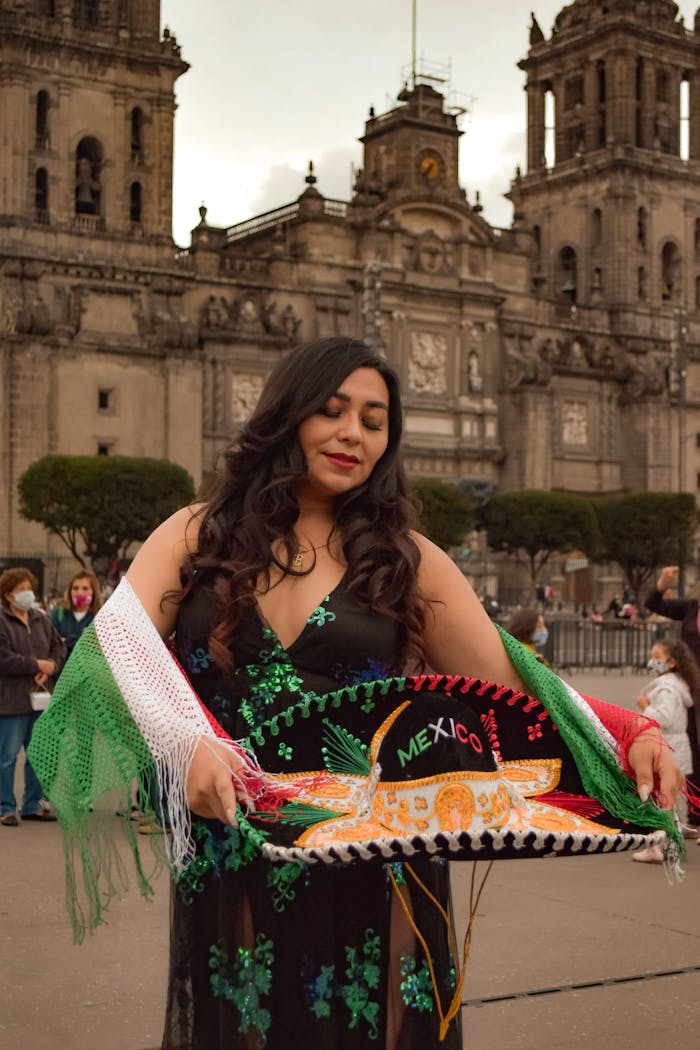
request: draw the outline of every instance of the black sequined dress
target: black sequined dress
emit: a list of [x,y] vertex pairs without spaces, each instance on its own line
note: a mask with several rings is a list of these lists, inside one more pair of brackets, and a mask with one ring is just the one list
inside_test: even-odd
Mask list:
[[[461,1050],[461,1038],[455,1021],[440,1044],[439,1019],[427,961],[399,905],[386,864],[334,865],[273,864],[249,853],[237,830],[195,817],[197,855],[173,888],[170,974],[163,1050],[366,1050]],[[310,615],[300,636],[285,651],[255,606],[246,612],[233,646],[237,671],[228,675],[219,670],[208,653],[207,641],[217,606],[206,586],[197,587],[181,607],[176,634],[176,653],[199,696],[233,739],[250,739],[262,767],[270,771],[308,771],[310,767],[309,741],[319,734],[321,716],[305,705],[305,697],[397,673],[397,626],[386,617],[366,612],[342,581]],[[392,873],[430,947],[441,1004],[446,1011],[455,988],[445,920],[402,865],[392,865]],[[381,697],[334,712],[346,729],[367,746],[382,717]],[[450,906],[447,863],[424,861],[415,865],[416,873],[446,909]],[[294,707],[295,716],[259,748],[251,735],[270,718]]]

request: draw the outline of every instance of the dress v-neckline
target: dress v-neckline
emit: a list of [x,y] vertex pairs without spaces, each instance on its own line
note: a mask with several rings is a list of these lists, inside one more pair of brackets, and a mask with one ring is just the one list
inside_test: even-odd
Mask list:
[[310,619],[314,612],[325,603],[329,603],[341,586],[345,581],[347,574],[346,570],[331,590],[327,591],[323,597],[315,603],[313,607],[307,615],[301,630],[291,643],[284,646],[277,631],[265,614],[257,598],[255,601],[255,608],[257,616],[261,624],[270,631],[283,652],[289,654],[294,647],[300,642],[310,625]]

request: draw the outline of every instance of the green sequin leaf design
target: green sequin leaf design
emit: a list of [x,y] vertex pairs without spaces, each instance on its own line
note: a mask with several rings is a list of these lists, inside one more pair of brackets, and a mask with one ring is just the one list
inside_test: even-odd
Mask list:
[[296,897],[294,885],[302,874],[304,869],[304,864],[288,862],[281,864],[274,864],[269,867],[266,877],[266,884],[269,890],[273,907],[276,912],[281,913],[285,910],[286,905],[294,901]]
[[344,728],[332,722],[328,719],[323,719],[325,729],[323,735],[324,745],[321,749],[325,766],[329,772],[363,776],[370,776],[370,763],[368,757],[368,748],[357,738],[352,735]]
[[260,933],[253,949],[239,947],[232,961],[221,944],[211,946],[209,962],[211,991],[214,996],[225,999],[237,1009],[240,1015],[239,1031],[245,1035],[252,1027],[260,1033],[262,1047],[267,1043],[266,1035],[271,1023],[271,1012],[262,1006],[262,997],[269,995],[272,983],[273,943]]
[[424,958],[419,968],[414,957],[407,955],[400,955],[400,971],[403,978],[400,985],[404,1003],[410,1008],[422,1012],[429,1012],[433,1009],[434,1001],[432,982],[427,962]]
[[353,947],[345,947],[347,966],[345,972],[346,982],[340,989],[340,996],[350,1011],[349,1029],[353,1030],[359,1027],[360,1021],[365,1021],[368,1027],[369,1039],[376,1039],[378,1034],[379,1003],[371,999],[370,993],[379,988],[380,972],[378,961],[380,954],[379,937],[369,928],[365,933],[365,942],[360,953]]
[[328,1018],[331,1014],[331,1001],[334,995],[334,965],[320,967],[321,971],[309,988],[310,1008],[317,1018]]

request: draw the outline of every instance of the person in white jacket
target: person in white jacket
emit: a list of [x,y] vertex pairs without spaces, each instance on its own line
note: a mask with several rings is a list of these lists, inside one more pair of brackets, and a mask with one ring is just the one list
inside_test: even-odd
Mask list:
[[[693,766],[690,742],[687,730],[689,710],[696,704],[700,704],[700,674],[690,649],[682,642],[658,641],[652,646],[647,668],[656,676],[644,692],[636,698],[636,705],[644,714],[658,722],[665,741],[673,751],[675,759],[682,773],[686,776],[692,773]],[[660,846],[651,846],[632,855],[635,861],[650,863],[662,863],[663,857]],[[679,795],[676,812],[682,823],[687,815],[687,804],[683,795]]]

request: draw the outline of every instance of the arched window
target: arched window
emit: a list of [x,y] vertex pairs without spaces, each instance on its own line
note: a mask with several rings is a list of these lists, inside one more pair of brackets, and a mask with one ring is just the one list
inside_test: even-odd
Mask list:
[[554,91],[552,86],[549,82],[544,85],[544,117],[545,121],[544,134],[544,162],[546,167],[550,169],[554,167],[556,160],[556,149],[555,145],[556,129],[556,111]]
[[598,146],[602,148],[606,145],[607,135],[606,106],[607,104],[607,90],[606,69],[604,61],[598,61],[597,66],[598,94]]
[[100,15],[100,5],[99,0],[75,0],[74,17],[75,22],[79,25],[86,28],[95,28],[99,25]]
[[679,250],[675,242],[669,241],[664,245],[661,255],[661,298],[665,301],[669,301],[677,297],[680,284],[680,276],[681,258]]
[[85,137],[79,142],[76,153],[75,190],[75,211],[77,215],[100,215],[102,206],[101,175],[103,156],[102,147],[98,140],[92,137]]
[[696,277],[695,284],[695,304],[696,310],[700,310],[700,276]]
[[559,291],[561,296],[573,305],[577,300],[577,257],[576,252],[572,246],[566,246],[559,252],[559,262],[560,276]]
[[35,217],[38,222],[48,223],[49,219],[49,198],[48,175],[46,168],[41,167],[36,170],[35,177]]
[[594,250],[600,247],[602,239],[602,212],[600,208],[595,208],[592,213],[591,218],[591,246]]
[[637,244],[640,249],[646,250],[647,246],[647,225],[648,225],[646,208],[640,207],[637,213]]
[[640,301],[646,300],[647,296],[647,275],[645,267],[639,266],[637,272],[637,296]]
[[142,185],[138,182],[132,182],[130,189],[130,219],[132,223],[140,223],[142,220]]
[[132,163],[142,163],[144,158],[143,154],[144,146],[143,138],[144,120],[143,110],[137,106],[132,110],[130,122],[131,126],[131,157]]
[[642,119],[643,109],[644,87],[644,61],[641,57],[637,59],[636,67],[635,88],[635,143],[638,148],[644,146],[643,137],[643,123]]
[[542,246],[541,227],[538,225],[533,225],[533,241],[535,262],[539,264],[541,260],[542,250]]
[[56,0],[39,0],[38,6],[39,12],[42,15],[52,18],[56,17]]
[[49,122],[50,96],[46,90],[40,90],[37,95],[36,104],[36,117],[35,121],[36,143],[36,148],[41,150],[48,149],[50,145]]

